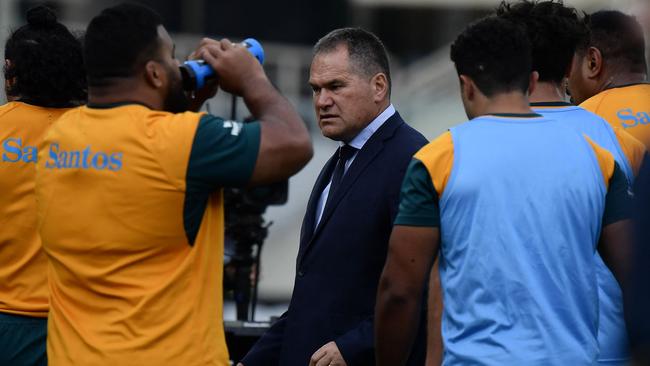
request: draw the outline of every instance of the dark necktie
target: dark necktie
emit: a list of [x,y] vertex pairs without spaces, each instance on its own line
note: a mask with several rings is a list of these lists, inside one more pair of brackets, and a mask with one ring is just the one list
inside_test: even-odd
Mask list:
[[342,180],[343,176],[345,172],[345,166],[348,160],[353,157],[358,150],[350,145],[345,144],[338,149],[338,157],[336,166],[333,173],[327,201],[325,207],[329,204],[336,190],[340,184]]

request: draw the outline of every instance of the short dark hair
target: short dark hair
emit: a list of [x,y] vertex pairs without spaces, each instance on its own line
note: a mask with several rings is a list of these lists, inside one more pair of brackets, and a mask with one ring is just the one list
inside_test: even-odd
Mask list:
[[158,31],[158,26],[162,24],[162,18],[153,10],[145,6],[132,3],[125,3],[105,9],[91,20],[86,32],[84,44],[84,58],[87,68],[89,85],[96,86],[106,85],[112,78],[131,77],[148,61],[158,57],[157,53],[160,47]]
[[561,1],[549,1],[523,0],[515,4],[510,4],[503,1],[497,10],[497,15],[514,22],[520,22],[525,28],[532,47],[532,58],[533,70],[539,72],[539,81],[560,83],[566,75],[567,70],[570,66],[578,45],[588,32],[575,8],[565,6]]
[[594,47],[600,50],[606,63],[611,63],[620,67],[626,68],[629,72],[640,73],[647,72],[645,53],[645,42],[642,27],[634,17],[625,14],[618,11],[600,11],[585,17],[584,22],[588,31],[578,48],[578,52],[583,55],[589,47]]
[[9,66],[5,65],[4,74],[6,80],[14,80],[8,86],[6,91],[8,96],[16,97],[25,102],[39,106],[57,108],[75,106],[87,100],[85,71],[83,63],[81,42],[63,25],[57,21],[56,14],[48,7],[41,5],[28,10],[26,15],[27,24],[13,31],[5,45],[5,58],[10,61]]
[[314,56],[323,53],[333,51],[341,45],[345,45],[347,49],[350,60],[358,73],[367,76],[373,76],[378,73],[384,73],[387,78],[389,89],[391,89],[391,80],[389,60],[385,46],[382,42],[375,34],[360,28],[340,28],[332,31],[318,41],[313,49]]
[[451,47],[451,59],[455,64],[458,74],[470,77],[476,84],[483,94],[489,97],[499,93],[518,91],[527,92],[529,86],[532,67],[531,45],[522,27],[516,23],[502,18],[491,16],[482,19],[470,25],[460,34]]

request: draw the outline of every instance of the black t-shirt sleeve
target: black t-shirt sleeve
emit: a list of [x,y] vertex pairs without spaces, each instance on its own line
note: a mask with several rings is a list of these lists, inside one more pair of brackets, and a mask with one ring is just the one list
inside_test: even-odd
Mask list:
[[617,162],[615,165],[614,171],[610,180],[609,187],[606,197],[605,212],[603,218],[603,227],[623,220],[630,219],[632,215],[632,194],[626,177]]
[[416,159],[413,159],[408,168],[401,188],[399,210],[396,218],[394,224],[404,226],[435,227],[440,227],[440,215],[438,195],[434,187],[431,179],[429,173],[423,163]]
[[197,128],[189,160],[186,178],[187,185],[211,191],[219,187],[244,186],[248,183],[252,175],[257,159],[260,142],[260,126],[258,122],[244,124],[232,121],[226,121],[221,118],[205,114],[201,119]]

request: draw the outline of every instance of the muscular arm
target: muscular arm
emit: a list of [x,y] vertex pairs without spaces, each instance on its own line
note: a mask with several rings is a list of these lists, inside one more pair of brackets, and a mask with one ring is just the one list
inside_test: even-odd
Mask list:
[[427,322],[427,349],[426,366],[438,366],[442,364],[443,345],[441,331],[441,322],[443,306],[442,291],[439,274],[439,260],[436,261],[430,274],[428,299],[427,300],[428,309],[427,313],[428,317]]
[[603,260],[615,276],[622,290],[625,292],[627,274],[630,267],[630,261],[632,257],[632,224],[631,220],[624,220],[605,226],[602,230],[599,245],[599,252]]
[[299,171],[312,158],[313,150],[309,134],[304,122],[294,107],[271,84],[258,61],[243,47],[233,46],[227,39],[220,42],[208,39],[204,39],[198,54],[215,69],[219,77],[220,86],[227,92],[242,96],[246,105],[255,119],[261,121],[261,141],[257,161],[250,181],[251,185],[267,184],[285,179]]
[[420,310],[423,288],[433,260],[437,255],[439,247],[439,229],[432,227],[422,227],[402,226],[396,225],[390,238],[388,257],[379,284],[375,314],[375,332],[376,358],[378,366],[395,366],[404,365],[408,358],[417,330],[420,319]]
[[603,221],[603,227],[598,247],[599,253],[618,281],[621,288],[625,293],[625,284],[629,267],[629,263],[632,257],[632,234],[631,212],[632,198],[624,174],[616,163],[610,180],[606,199],[605,210]]

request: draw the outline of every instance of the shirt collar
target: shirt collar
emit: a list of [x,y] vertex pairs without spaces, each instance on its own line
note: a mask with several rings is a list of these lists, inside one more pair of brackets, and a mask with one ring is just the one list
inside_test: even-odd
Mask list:
[[548,107],[573,107],[574,105],[570,103],[566,102],[559,101],[556,101],[552,102],[534,102],[530,103],[531,108]]
[[[381,113],[368,125],[353,139],[347,144],[359,150],[363,148],[366,143],[379,128],[391,117],[396,113],[395,107],[391,104]],[[341,146],[346,143],[341,142]]]

